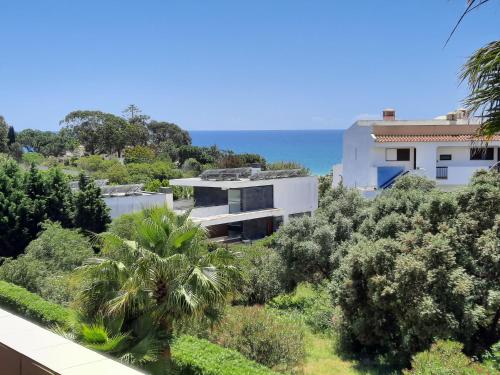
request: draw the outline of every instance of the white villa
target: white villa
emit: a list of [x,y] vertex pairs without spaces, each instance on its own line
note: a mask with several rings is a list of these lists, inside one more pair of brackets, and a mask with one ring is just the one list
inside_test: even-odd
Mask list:
[[261,171],[260,167],[211,170],[205,171],[200,177],[194,178],[175,179],[170,181],[171,186],[192,186],[194,191],[194,204],[190,207],[182,207],[182,209],[189,209],[192,220],[207,228],[211,238],[221,241],[251,240],[261,238],[273,233],[282,223],[286,223],[290,218],[305,215],[312,215],[318,207],[318,181],[316,176],[304,176],[301,170]]
[[342,165],[333,166],[334,186],[341,181],[345,186],[358,188],[365,191],[373,191],[390,186],[396,178],[404,174],[412,173],[421,175],[435,181],[439,187],[447,189],[466,184],[475,171],[492,167],[500,161],[500,135],[496,135],[487,142],[475,136],[479,126],[477,122],[469,119],[465,110],[461,109],[430,120],[397,120],[394,109],[385,109],[382,120],[359,120],[344,132],[343,155]]

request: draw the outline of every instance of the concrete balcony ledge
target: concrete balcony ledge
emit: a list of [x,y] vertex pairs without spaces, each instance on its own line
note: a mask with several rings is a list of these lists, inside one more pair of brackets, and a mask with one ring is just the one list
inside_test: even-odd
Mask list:
[[120,363],[103,355],[86,348],[22,318],[0,309],[0,374],[11,375],[105,375],[109,374],[132,375],[139,375],[143,373]]
[[215,225],[231,223],[236,222],[262,218],[269,217],[281,216],[284,214],[284,210],[280,208],[271,208],[267,209],[258,210],[235,213],[226,213],[203,217],[192,217],[193,222],[198,223],[203,227]]

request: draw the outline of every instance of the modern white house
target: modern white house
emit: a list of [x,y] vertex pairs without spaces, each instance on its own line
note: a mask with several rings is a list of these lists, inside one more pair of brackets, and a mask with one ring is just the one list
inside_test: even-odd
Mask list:
[[316,176],[306,176],[299,170],[262,171],[258,168],[235,168],[231,169],[208,170],[202,173],[200,177],[169,180],[171,186],[193,186],[194,198],[194,204],[190,207],[182,207],[191,210],[190,215],[193,221],[208,229],[210,237],[222,241],[251,240],[261,238],[273,233],[282,223],[286,223],[290,218],[305,215],[312,215],[318,207],[318,181]]
[[333,167],[334,186],[341,182],[346,186],[358,188],[365,191],[373,191],[390,186],[396,178],[404,174],[418,174],[436,182],[438,187],[449,189],[468,183],[474,172],[480,169],[488,169],[496,165],[500,159],[500,135],[496,135],[487,141],[483,138],[477,138],[478,122],[469,119],[465,110],[461,109],[430,120],[397,120],[395,110],[385,109],[382,120],[359,120],[345,131],[343,142],[343,157],[342,164]]

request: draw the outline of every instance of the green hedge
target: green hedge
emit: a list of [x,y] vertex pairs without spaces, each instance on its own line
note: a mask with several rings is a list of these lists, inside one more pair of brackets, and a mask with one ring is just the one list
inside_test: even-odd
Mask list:
[[0,307],[44,325],[58,324],[64,326],[68,325],[72,319],[73,313],[68,309],[56,304],[47,301],[35,294],[21,287],[0,280]]
[[175,363],[183,375],[240,375],[255,374],[270,375],[275,373],[269,369],[252,361],[247,359],[239,352],[221,347],[206,340],[200,339],[190,336],[180,336],[174,343],[172,347],[172,356]]
[[[174,343],[172,350],[172,358],[175,365],[184,375],[231,375],[262,374],[269,375],[275,373],[267,368],[247,359],[241,354],[235,351],[218,346],[207,341],[189,336],[180,336]],[[0,280],[0,307],[46,326],[56,324],[63,326],[69,326],[73,320],[75,314],[72,310],[45,300],[39,296],[21,287]]]

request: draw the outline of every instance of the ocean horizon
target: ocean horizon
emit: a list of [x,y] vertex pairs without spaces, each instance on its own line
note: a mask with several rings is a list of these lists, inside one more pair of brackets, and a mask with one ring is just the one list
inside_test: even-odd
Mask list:
[[214,145],[223,150],[232,150],[238,153],[254,153],[262,155],[268,162],[285,161],[296,161],[310,169],[313,174],[322,175],[329,173],[333,165],[341,162],[342,156],[342,137],[344,130],[340,129],[313,129],[309,130],[234,130],[230,131],[224,130],[197,130],[189,131],[192,138],[192,144],[198,146],[204,146],[208,147]]

